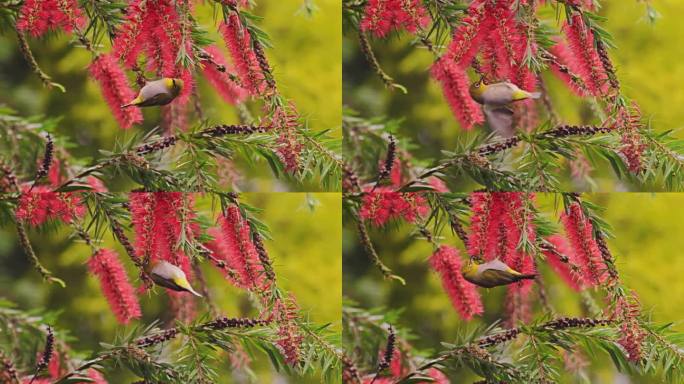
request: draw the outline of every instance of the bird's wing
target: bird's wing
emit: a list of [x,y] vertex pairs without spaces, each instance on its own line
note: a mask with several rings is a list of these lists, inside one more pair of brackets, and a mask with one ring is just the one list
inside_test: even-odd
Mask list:
[[513,120],[513,110],[506,106],[502,106],[485,104],[483,110],[488,124],[491,130],[495,132],[499,135],[505,138],[509,138],[514,135]]
[[481,279],[482,283],[480,285],[489,288],[501,285],[506,285],[512,283],[516,281],[516,277],[508,272],[495,269],[489,269],[481,272]]
[[150,97],[145,99],[137,105],[143,107],[148,106],[165,105],[174,99],[170,94],[166,92],[161,92],[163,93],[158,93]]
[[506,82],[501,82],[503,83],[498,83],[487,85],[483,93],[483,99],[486,104],[497,105],[499,106],[508,104],[513,101],[513,96],[514,92],[519,89],[514,84]]
[[483,271],[491,269],[494,270],[507,271],[511,268],[510,267],[499,259],[498,258],[485,263],[484,263],[479,266],[479,271]]

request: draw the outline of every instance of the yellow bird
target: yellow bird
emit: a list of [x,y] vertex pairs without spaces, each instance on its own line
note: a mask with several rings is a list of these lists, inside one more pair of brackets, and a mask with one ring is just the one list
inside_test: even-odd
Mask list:
[[496,259],[486,263],[478,264],[474,262],[470,262],[463,267],[461,272],[464,278],[468,281],[476,285],[487,288],[511,284],[526,279],[535,279],[536,274],[523,274],[514,270],[498,259]]
[[165,261],[158,261],[155,265],[149,272],[149,275],[156,284],[175,291],[181,291],[189,292],[199,297],[203,296],[196,292],[192,287],[188,281],[185,274],[181,269],[174,265]]
[[148,82],[141,88],[137,97],[127,104],[120,106],[124,108],[132,106],[144,107],[151,106],[161,106],[169,104],[172,101],[179,95],[184,85],[182,79],[172,78],[164,78]]
[[486,84],[481,80],[470,86],[469,91],[472,98],[478,103],[483,105],[483,110],[488,123],[491,129],[503,137],[508,138],[514,135],[513,122],[513,111],[509,105],[514,102],[527,99],[538,99],[542,94],[538,92],[528,92],[509,82],[502,82],[490,84]]

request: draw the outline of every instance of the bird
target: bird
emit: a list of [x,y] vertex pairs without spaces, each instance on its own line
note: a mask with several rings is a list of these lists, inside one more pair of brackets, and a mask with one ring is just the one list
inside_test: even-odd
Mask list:
[[184,272],[178,267],[166,261],[158,261],[148,273],[153,281],[158,285],[176,291],[184,292],[189,292],[199,297],[203,296],[196,292],[189,283]]
[[483,105],[483,109],[487,122],[492,130],[504,138],[509,138],[514,135],[513,122],[513,111],[510,107],[510,104],[516,101],[531,99],[536,99],[541,96],[541,92],[529,92],[521,89],[516,85],[510,82],[501,82],[490,84],[486,84],[482,79],[470,85],[469,92],[472,98],[478,103]]
[[140,90],[136,98],[128,103],[121,106],[121,108],[125,108],[133,106],[142,107],[167,105],[179,95],[184,85],[182,80],[177,78],[162,78],[157,80],[147,82]]
[[535,279],[536,274],[523,274],[514,270],[499,259],[495,259],[486,263],[478,264],[473,262],[467,263],[462,269],[461,273],[466,280],[476,285],[486,288],[490,288],[503,285],[506,285],[527,279]]

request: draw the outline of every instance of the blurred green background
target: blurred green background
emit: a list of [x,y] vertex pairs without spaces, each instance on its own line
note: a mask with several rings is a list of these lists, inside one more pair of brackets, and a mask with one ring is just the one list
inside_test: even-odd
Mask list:
[[[5,104],[17,110],[23,115],[43,115],[64,118],[56,131],[77,144],[71,151],[74,155],[98,157],[100,149],[111,150],[115,142],[134,133],[147,132],[159,123],[158,111],[153,108],[144,110],[145,123],[125,133],[117,124],[101,95],[98,86],[86,73],[91,56],[86,50],[70,44],[70,37],[63,33],[40,39],[29,39],[29,43],[40,66],[55,81],[65,86],[68,91],[64,94],[55,89],[47,91],[29,69],[19,51],[14,33],[9,26],[1,26],[0,33],[0,104]],[[341,104],[341,25],[340,0],[299,0],[289,1],[259,0],[252,13],[264,18],[256,24],[270,36],[273,48],[266,51],[274,71],[280,92],[295,103],[302,117],[306,118],[311,129],[316,130],[333,129],[332,134],[340,138]],[[201,78],[199,82],[199,93],[206,115],[212,123],[238,123],[235,109],[224,102],[207,82]],[[244,190],[266,191],[298,188],[294,184],[288,187],[274,180],[267,164],[263,161],[257,166],[241,161],[238,165],[249,182]],[[213,12],[212,2],[196,2],[194,13],[200,23],[227,56],[225,45],[216,30],[221,15]],[[112,186],[112,191],[129,191],[131,186],[116,180]],[[250,103],[250,108],[255,117],[262,115],[260,103]],[[312,4],[314,11],[310,14],[305,11],[305,4]],[[308,186],[308,190],[320,190],[320,186]],[[108,52],[109,45],[101,50]]]
[[[371,230],[371,238],[383,261],[397,274],[406,279],[406,286],[383,279],[377,269],[370,262],[359,243],[353,223],[345,218],[343,250],[343,290],[345,296],[359,303],[362,308],[386,307],[392,309],[405,309],[397,326],[412,329],[416,337],[412,342],[417,348],[435,351],[440,350],[440,342],[450,342],[459,334],[458,329],[490,324],[502,317],[505,289],[479,290],[486,310],[483,316],[467,323],[462,321],[450,303],[437,276],[428,269],[428,261],[433,248],[425,241],[411,237],[411,225],[404,225],[388,229]],[[684,238],[680,235],[684,229],[680,211],[684,208],[684,194],[670,194],[614,193],[610,194],[589,194],[583,198],[607,209],[601,215],[612,227],[615,238],[609,240],[609,245],[615,257],[621,278],[626,287],[635,291],[643,307],[643,311],[659,323],[675,322],[677,331],[684,330],[681,323],[684,304],[684,282],[681,277],[684,266]],[[542,272],[550,302],[560,315],[581,315],[580,297],[566,286],[545,264]],[[608,357],[604,354],[599,360],[592,362],[590,369],[592,382],[618,382],[618,375]],[[539,208],[552,222],[556,223],[563,202],[554,195],[538,195]],[[465,256],[463,244],[449,233],[442,243],[458,247]],[[461,371],[458,382],[472,382],[475,376]],[[632,383],[657,383],[646,378],[632,378]],[[535,289],[535,313],[539,314],[539,305]],[[598,304],[602,305],[601,295],[594,295]],[[572,378],[567,377],[565,382],[572,383]]]
[[[432,55],[420,45],[413,46],[414,36],[407,33],[395,34],[384,40],[372,39],[371,44],[383,69],[399,83],[408,88],[408,94],[385,89],[379,78],[370,68],[360,51],[356,33],[346,29],[343,41],[343,103],[367,117],[385,117],[404,120],[398,133],[416,142],[418,148],[413,152],[418,159],[441,159],[440,151],[454,149],[457,143],[464,141],[464,134],[451,112],[437,83],[430,79],[428,70],[434,59]],[[680,129],[684,124],[684,109],[672,107],[684,103],[684,93],[678,87],[684,80],[684,63],[680,59],[679,42],[684,40],[684,29],[678,18],[684,11],[684,2],[679,0],[650,1],[661,16],[653,25],[646,18],[646,2],[634,0],[601,0],[598,14],[608,19],[600,24],[612,35],[617,49],[611,50],[610,55],[616,67],[624,95],[638,102],[644,117],[649,119],[656,130]],[[571,124],[598,123],[592,117],[590,106],[571,93],[553,74],[548,71],[544,75],[555,107],[564,121]],[[592,174],[598,185],[595,190],[600,191],[622,190],[629,187],[616,184],[612,171],[605,165]],[[555,12],[549,6],[540,8],[539,14],[555,31],[559,30]],[[450,185],[454,191],[473,189],[473,185],[459,180]],[[587,189],[586,185],[565,184],[565,190]],[[569,171],[564,169],[564,179],[568,179]]]
[[[329,193],[311,194],[297,193],[265,194],[241,194],[241,201],[263,210],[256,216],[271,229],[272,240],[265,240],[265,245],[273,262],[277,276],[279,287],[294,294],[302,310],[317,324],[331,323],[336,332],[340,331],[342,277],[341,264],[341,203],[339,194]],[[85,264],[91,253],[86,245],[68,238],[71,233],[65,225],[46,232],[30,231],[30,238],[39,257],[48,269],[68,283],[65,289],[43,283],[40,277],[30,264],[18,244],[12,223],[0,228],[0,297],[13,301],[23,310],[45,309],[62,312],[56,326],[69,330],[78,339],[70,345],[77,350],[99,350],[99,342],[111,342],[126,329],[117,323],[100,290],[98,281],[87,273]],[[230,285],[214,267],[203,265],[209,288],[221,312],[229,317],[256,316],[251,312],[243,312],[251,306],[244,292]],[[167,299],[163,289],[157,289],[155,294],[141,298],[143,319],[131,322],[126,328],[149,323],[157,319],[166,320],[169,314],[165,309]],[[294,382],[298,383],[319,382],[317,378],[287,379],[273,372],[266,356],[259,354],[252,365],[261,382]],[[116,250],[127,268],[129,279],[135,283],[137,274],[121,247],[113,241],[111,234],[107,232],[102,245]],[[220,206],[210,198],[197,195],[196,211],[212,219],[217,216]],[[223,376],[228,377],[229,360],[227,355],[219,370]],[[109,378],[111,383],[119,383],[130,376],[120,374]],[[198,307],[198,315],[206,313],[206,308]]]

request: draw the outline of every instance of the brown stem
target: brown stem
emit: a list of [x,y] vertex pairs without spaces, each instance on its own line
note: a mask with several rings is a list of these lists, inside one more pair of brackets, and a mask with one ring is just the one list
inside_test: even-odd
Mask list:
[[361,218],[357,218],[357,228],[361,244],[362,244],[368,256],[376,267],[378,268],[385,278],[390,279],[395,279],[399,281],[404,285],[404,280],[400,277],[393,274],[392,270],[385,265],[380,258],[371,241],[367,230],[365,221]]
[[64,88],[60,85],[56,83],[52,82],[51,77],[42,71],[33,55],[29,45],[24,34],[17,30],[16,32],[20,51],[31,69],[38,77],[45,87],[50,88],[55,86],[64,92]]
[[363,31],[358,31],[361,51],[374,72],[378,75],[386,87],[390,89],[397,89],[406,94],[406,89],[401,85],[395,82],[393,78],[388,75],[381,67],[373,51],[368,38],[367,34]]
[[15,218],[17,232],[19,239],[19,243],[35,269],[40,273],[44,280],[50,283],[56,283],[64,287],[65,285],[61,279],[54,277],[51,272],[42,265],[35,252],[31,244],[25,227],[23,222]]

